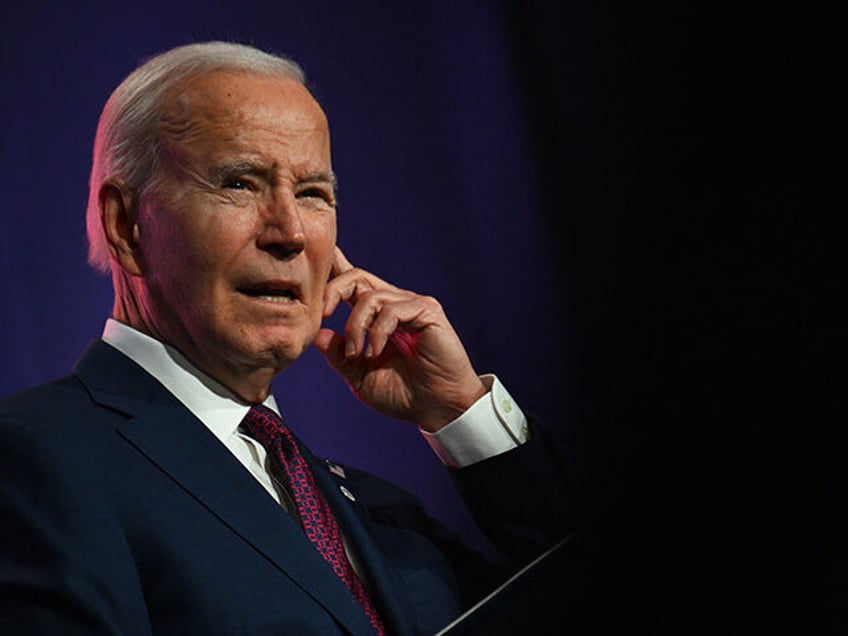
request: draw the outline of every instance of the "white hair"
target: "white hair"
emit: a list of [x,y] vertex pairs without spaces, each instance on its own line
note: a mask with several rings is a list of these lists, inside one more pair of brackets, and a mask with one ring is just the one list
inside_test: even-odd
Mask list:
[[106,179],[120,179],[138,201],[155,185],[162,147],[159,125],[163,118],[164,100],[171,90],[192,78],[215,71],[236,71],[254,75],[277,76],[305,83],[305,76],[299,65],[292,60],[240,44],[216,41],[181,46],[150,58],[124,79],[107,100],[100,117],[95,137],[86,221],[89,246],[88,260],[93,267],[104,272],[110,271],[111,257],[101,226],[99,206],[99,190]]

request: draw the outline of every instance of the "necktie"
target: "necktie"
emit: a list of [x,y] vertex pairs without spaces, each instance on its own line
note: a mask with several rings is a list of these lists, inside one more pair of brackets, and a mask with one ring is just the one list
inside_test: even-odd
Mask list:
[[254,405],[242,421],[242,428],[265,448],[267,453],[276,460],[282,471],[282,477],[296,506],[305,533],[314,546],[346,585],[365,612],[377,634],[385,635],[385,629],[365,587],[353,569],[345,553],[338,524],[327,503],[316,486],[313,475],[293,438],[292,434],[281,418],[273,411],[261,405]]

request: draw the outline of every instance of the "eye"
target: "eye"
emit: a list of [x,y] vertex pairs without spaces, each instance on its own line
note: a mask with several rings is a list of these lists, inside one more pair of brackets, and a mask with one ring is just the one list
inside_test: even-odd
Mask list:
[[250,184],[245,180],[237,178],[233,178],[223,182],[222,187],[226,189],[243,190],[250,190]]
[[297,192],[296,197],[298,198],[313,199],[319,199],[327,203],[332,204],[333,202],[333,196],[328,190],[318,187],[308,187]]

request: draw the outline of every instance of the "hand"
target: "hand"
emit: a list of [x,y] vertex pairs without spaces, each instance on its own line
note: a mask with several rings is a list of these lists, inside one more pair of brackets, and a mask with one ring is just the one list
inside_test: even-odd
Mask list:
[[415,423],[423,429],[433,433],[460,415],[487,391],[475,371],[459,338],[446,317],[440,304],[433,298],[400,289],[363,270],[354,267],[337,246],[331,276],[324,294],[324,318],[332,315],[342,301],[352,306],[343,335],[323,327],[313,342],[335,370],[341,374],[358,398],[381,413]]

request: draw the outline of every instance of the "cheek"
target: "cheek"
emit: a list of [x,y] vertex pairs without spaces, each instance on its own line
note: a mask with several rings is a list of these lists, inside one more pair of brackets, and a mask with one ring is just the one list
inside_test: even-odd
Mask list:
[[311,227],[311,249],[314,267],[322,272],[324,282],[328,278],[334,261],[337,238],[337,227],[335,213],[325,216],[313,220],[313,227]]
[[335,254],[336,238],[336,232],[335,217],[323,219],[310,228],[308,251],[309,267],[311,275],[311,309],[310,313],[316,323],[320,324],[323,319],[323,301],[324,291],[331,272]]
[[[180,296],[189,293],[189,287],[195,287],[210,273],[210,252],[207,246],[195,236],[188,235],[182,232],[175,231],[168,236],[157,242],[155,249],[147,251],[151,257],[149,261],[149,272],[152,278],[162,281],[169,280]],[[184,284],[189,281],[193,282],[191,286]]]
[[190,276],[193,282],[212,277],[233,262],[249,237],[249,230],[246,215],[237,213],[224,216],[202,209],[185,211],[171,215],[169,219],[157,224],[149,243],[155,245],[152,252],[157,262],[174,271]]

